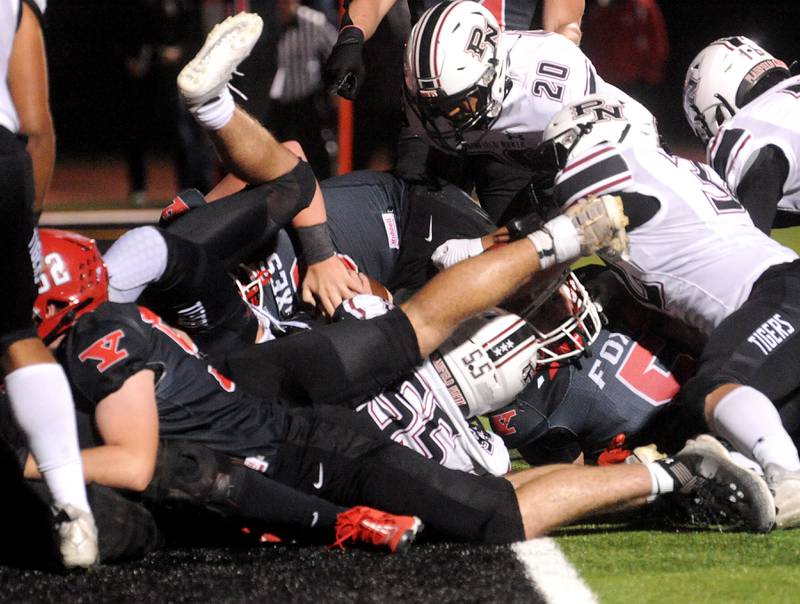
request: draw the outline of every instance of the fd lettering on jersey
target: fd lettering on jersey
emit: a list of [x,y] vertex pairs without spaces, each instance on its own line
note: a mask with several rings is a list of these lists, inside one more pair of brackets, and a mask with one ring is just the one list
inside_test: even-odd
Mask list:
[[99,361],[96,367],[99,372],[103,373],[115,364],[129,356],[128,351],[124,348],[120,348],[120,341],[125,335],[123,329],[118,329],[97,340],[79,354],[78,357],[81,362],[85,362],[88,360],[94,360]]
[[748,337],[747,341],[756,346],[765,356],[774,350],[796,331],[794,326],[779,314],[776,313],[762,324]]

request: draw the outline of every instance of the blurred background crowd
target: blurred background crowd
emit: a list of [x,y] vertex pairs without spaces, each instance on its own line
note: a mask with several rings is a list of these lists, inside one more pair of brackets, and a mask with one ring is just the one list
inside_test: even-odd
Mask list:
[[[154,180],[167,178],[166,191],[192,187],[206,191],[218,176],[216,162],[203,134],[179,103],[174,82],[179,70],[201,45],[209,28],[227,15],[244,10],[258,12],[265,20],[265,31],[252,57],[240,67],[247,77],[233,80],[247,99],[239,101],[281,139],[300,139],[319,178],[339,173],[337,136],[339,99],[326,93],[321,82],[321,67],[337,36],[338,0],[133,0],[112,3],[105,0],[49,0],[45,30],[49,59],[52,108],[58,140],[59,155],[53,193],[58,196],[59,171],[76,162],[118,163],[125,182],[123,196],[133,207],[164,202]],[[790,61],[800,56],[800,45],[793,24],[800,22],[800,4],[794,0],[705,0],[586,0],[581,46],[603,78],[643,101],[657,117],[667,142],[698,154],[680,105],[683,76],[691,58],[707,43],[719,37],[742,34],[754,39],[775,55]],[[366,46],[367,80],[354,106],[352,168],[390,169],[394,161],[395,144],[401,120],[402,48],[410,27],[407,5],[399,1]]]

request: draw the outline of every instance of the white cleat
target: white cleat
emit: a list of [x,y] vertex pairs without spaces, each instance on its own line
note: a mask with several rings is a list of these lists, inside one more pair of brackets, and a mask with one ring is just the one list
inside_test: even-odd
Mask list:
[[229,17],[214,27],[209,33],[203,46],[193,59],[184,67],[178,76],[177,81],[179,92],[188,106],[198,106],[218,96],[228,84],[240,63],[249,55],[260,36],[263,28],[263,21],[258,14],[242,12],[234,16]]
[[59,538],[59,547],[64,566],[68,569],[77,568],[89,568],[98,563],[98,539],[96,526],[92,514],[75,507],[69,504],[54,508],[56,515],[55,520]]
[[776,511],[776,528],[785,529],[800,527],[800,471],[790,471],[776,464],[767,464],[764,471],[766,480],[774,496]]
[[625,229],[629,222],[628,218],[625,214],[620,196],[604,195],[600,197],[590,196],[580,199],[567,208],[563,213],[570,219],[580,235],[581,255],[587,256],[599,251],[613,256],[622,257],[628,252],[628,238]]
[[735,462],[726,447],[711,435],[701,435],[693,439],[688,440],[684,448],[673,457],[680,462],[695,476],[685,484],[684,490],[699,508],[704,508],[726,524],[730,521],[743,523],[745,527],[755,532],[769,532],[776,523],[775,503],[769,487],[763,478],[746,467],[742,467]]

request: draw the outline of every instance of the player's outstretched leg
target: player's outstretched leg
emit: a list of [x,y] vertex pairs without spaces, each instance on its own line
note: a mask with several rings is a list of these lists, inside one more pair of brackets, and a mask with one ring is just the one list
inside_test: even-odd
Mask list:
[[342,547],[347,542],[360,543],[387,549],[392,552],[402,552],[409,547],[423,527],[421,520],[415,516],[406,516],[389,514],[366,506],[357,506],[349,509],[337,515],[336,530],[336,540],[332,547],[338,546]]

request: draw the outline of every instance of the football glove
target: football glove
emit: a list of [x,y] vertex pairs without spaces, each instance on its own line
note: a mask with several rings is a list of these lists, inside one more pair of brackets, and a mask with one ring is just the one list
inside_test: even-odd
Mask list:
[[331,92],[350,100],[355,100],[365,76],[365,68],[362,53],[364,42],[364,33],[360,28],[354,25],[348,25],[341,30],[337,40],[323,68],[323,77],[326,86]]

